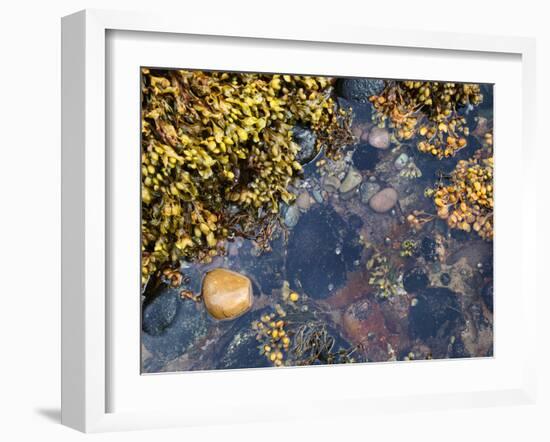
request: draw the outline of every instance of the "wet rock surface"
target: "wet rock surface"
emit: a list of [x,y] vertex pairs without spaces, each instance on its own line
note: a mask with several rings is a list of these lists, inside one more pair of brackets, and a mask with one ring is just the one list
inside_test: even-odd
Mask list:
[[336,86],[336,90],[338,95],[348,100],[363,103],[369,103],[369,97],[381,93],[385,86],[385,81],[376,79],[358,79],[338,79]]
[[[288,245],[287,266],[287,271],[291,284],[297,287],[301,286],[308,295],[314,298],[326,298],[331,291],[330,287],[336,288],[344,283],[346,275],[346,267],[343,254],[338,252],[342,247],[346,226],[341,217],[331,209],[314,207],[300,218],[299,224],[291,231]],[[316,271],[311,271],[313,266]]]
[[190,300],[182,300],[178,298],[177,301],[178,306],[176,315],[170,324],[165,328],[161,334],[154,336],[149,335],[145,332],[142,333],[142,343],[152,357],[148,358],[148,364],[144,364],[143,369],[146,372],[150,372],[161,371],[165,364],[171,360],[181,355],[201,338],[205,336],[211,320],[208,316],[203,306]]
[[440,340],[444,340],[457,332],[462,323],[462,317],[460,305],[456,293],[446,288],[426,288],[417,292],[415,305],[410,307],[409,316],[409,330],[412,337],[427,340],[430,338],[437,338]]
[[342,182],[339,191],[342,193],[346,193],[351,191],[355,189],[360,184],[362,180],[362,176],[360,172],[353,168],[350,168],[345,178]]
[[264,309],[254,314],[249,313],[236,320],[235,324],[230,328],[220,340],[218,345],[219,349],[214,360],[218,361],[215,368],[220,369],[234,369],[254,367],[258,368],[267,367],[270,365],[267,359],[258,352],[258,343],[256,339],[256,332],[249,326],[254,317],[261,315],[267,309]]
[[362,184],[360,188],[361,198],[361,202],[364,204],[368,204],[369,200],[377,193],[378,193],[381,187],[378,183],[369,181]]
[[310,129],[305,127],[301,125],[296,125],[293,129],[293,138],[294,142],[300,146],[300,149],[296,156],[296,160],[303,165],[307,164],[315,158],[318,152],[316,148],[316,137],[314,133]]
[[481,296],[485,304],[490,311],[493,312],[493,281],[488,282],[485,286],[484,285],[481,291]]
[[425,260],[429,262],[435,262],[437,259],[437,253],[436,249],[437,245],[435,239],[428,237],[424,237],[421,243],[421,253]]
[[352,159],[354,166],[359,170],[363,171],[370,170],[374,170],[379,161],[379,152],[380,151],[365,143],[357,145],[355,149],[353,154]]
[[422,268],[414,267],[405,272],[403,279],[403,285],[405,289],[408,293],[414,293],[425,288],[429,285],[429,279],[426,273]]
[[177,314],[179,305],[179,297],[176,291],[169,289],[163,289],[158,295],[144,303],[142,310],[142,327],[143,331],[152,336],[157,336],[163,333],[166,328],[173,322]]
[[362,350],[370,361],[386,361],[388,358],[387,347],[389,335],[384,316],[379,306],[375,301],[365,299],[352,304],[345,312],[343,318],[344,331],[353,343],[360,345]]

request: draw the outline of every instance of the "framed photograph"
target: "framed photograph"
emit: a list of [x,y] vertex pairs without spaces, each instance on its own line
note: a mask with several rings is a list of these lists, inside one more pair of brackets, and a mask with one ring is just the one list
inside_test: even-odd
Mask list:
[[[532,402],[534,395],[534,340],[536,301],[532,261],[535,254],[535,193],[522,184],[533,166],[534,41],[528,39],[334,27],[328,35],[310,25],[303,28],[236,27],[217,21],[182,25],[169,17],[85,10],[63,19],[62,304],[62,422],[85,432],[330,416],[365,414],[372,412],[451,408]],[[194,407],[181,407],[182,397]]]

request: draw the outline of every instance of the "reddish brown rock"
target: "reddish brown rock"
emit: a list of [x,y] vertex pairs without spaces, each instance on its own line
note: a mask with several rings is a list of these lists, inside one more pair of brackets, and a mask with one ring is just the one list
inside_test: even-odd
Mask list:
[[398,339],[398,335],[392,335],[388,330],[384,316],[377,302],[371,299],[362,299],[348,307],[344,314],[343,320],[344,332],[352,343],[359,344],[369,360],[379,362],[386,361],[392,357],[392,352],[397,351]]
[[343,320],[344,332],[351,342],[360,345],[365,354],[370,361],[387,361],[391,356],[391,349],[396,350],[397,336],[392,336],[387,329],[384,316],[377,302],[371,299],[363,299],[351,305],[344,313]]

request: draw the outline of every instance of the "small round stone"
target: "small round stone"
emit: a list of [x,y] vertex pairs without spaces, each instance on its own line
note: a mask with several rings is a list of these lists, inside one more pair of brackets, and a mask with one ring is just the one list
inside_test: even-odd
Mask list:
[[360,184],[362,180],[362,176],[360,172],[353,168],[350,168],[348,172],[339,189],[340,193],[346,193],[351,191],[355,189]]
[[252,285],[250,279],[242,274],[221,268],[217,268],[207,273],[202,282],[202,295],[207,310],[213,318],[221,320],[226,319],[233,319],[243,314],[251,308],[253,301]]
[[390,135],[388,130],[384,128],[375,127],[370,130],[368,140],[369,144],[374,147],[380,149],[387,149],[390,145]]
[[393,208],[397,202],[398,198],[398,195],[396,190],[390,187],[388,187],[380,191],[373,196],[369,201],[369,205],[371,209],[378,213],[383,213],[387,212]]
[[449,274],[447,273],[442,273],[440,277],[440,280],[442,284],[446,286],[450,284],[451,280],[451,278]]

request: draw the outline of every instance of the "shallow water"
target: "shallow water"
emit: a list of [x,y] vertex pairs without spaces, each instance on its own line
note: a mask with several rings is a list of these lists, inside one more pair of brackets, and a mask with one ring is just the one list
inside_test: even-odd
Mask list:
[[[451,229],[437,217],[416,231],[407,223],[406,216],[414,209],[434,214],[433,201],[424,195],[425,189],[453,170],[459,160],[469,158],[482,144],[473,136],[468,136],[468,145],[453,158],[440,160],[416,150],[416,137],[398,146],[395,142],[387,149],[376,149],[364,141],[348,147],[342,160],[332,161],[321,154],[304,167],[304,173],[291,187],[301,202],[281,209],[281,225],[272,234],[270,251],[260,251],[253,241],[241,238],[227,244],[227,255],[217,257],[209,264],[182,263],[183,285],[177,289],[164,286],[157,291],[144,293],[144,325],[152,317],[162,319],[156,329],[142,330],[142,372],[148,372],[266,367],[274,366],[263,350],[266,337],[258,338],[257,323],[263,316],[273,314],[265,324],[281,320],[292,344],[283,352],[282,365],[292,365],[492,356],[493,345],[492,288],[493,245],[475,234]],[[221,266],[248,276],[252,282],[254,301],[251,310],[234,320],[216,321],[205,310],[203,303],[179,297],[181,289],[200,294],[202,278],[210,270]],[[398,195],[398,203],[385,213],[375,213],[366,200],[368,186],[374,189],[394,188]],[[326,186],[326,177],[332,175],[343,183],[352,166],[359,171],[362,182],[347,193]],[[370,103],[354,103],[353,128],[369,122],[373,111]],[[421,172],[421,177],[405,177],[396,168],[395,161],[403,152]],[[492,121],[492,108],[481,106],[467,115],[471,133],[475,128],[475,117],[481,112]],[[416,246],[410,256],[403,256],[402,249],[405,240]],[[376,155],[358,155],[356,149],[370,149]],[[288,299],[290,290],[300,296],[295,302]]]

